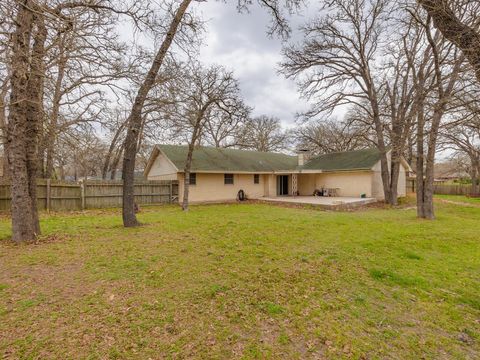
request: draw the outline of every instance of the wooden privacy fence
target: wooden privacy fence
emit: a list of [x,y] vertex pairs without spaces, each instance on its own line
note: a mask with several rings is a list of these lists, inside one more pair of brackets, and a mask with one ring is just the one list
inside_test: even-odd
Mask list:
[[471,194],[472,190],[472,186],[470,185],[442,185],[438,184],[440,185],[434,185],[434,194],[453,195],[467,195]]
[[[454,185],[438,184],[434,184],[434,194],[451,195],[470,195],[472,190],[472,185],[460,185],[462,184]],[[407,192],[415,192],[416,188],[416,180],[408,179],[407,182]]]
[[[50,180],[37,180],[37,194],[38,208],[44,210],[62,211],[67,210],[75,210],[120,207],[122,206],[122,201],[123,185],[121,181],[95,181],[91,180],[76,182],[65,182]],[[170,204],[178,201],[178,181],[143,181],[135,183],[135,201],[138,205],[157,204]],[[0,211],[9,211],[11,201],[10,186],[7,182],[0,185]]]
[[414,193],[416,191],[415,188],[415,180],[410,178],[408,178],[406,182],[406,193]]

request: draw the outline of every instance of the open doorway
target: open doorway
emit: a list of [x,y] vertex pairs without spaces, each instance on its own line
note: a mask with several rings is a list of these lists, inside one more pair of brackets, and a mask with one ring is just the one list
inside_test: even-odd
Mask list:
[[280,196],[284,196],[289,195],[289,176],[287,175],[278,175],[277,178],[277,195]]

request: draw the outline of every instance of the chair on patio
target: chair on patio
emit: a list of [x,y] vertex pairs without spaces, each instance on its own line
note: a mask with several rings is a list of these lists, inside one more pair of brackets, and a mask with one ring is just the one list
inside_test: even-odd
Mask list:
[[324,188],[324,196],[331,197],[338,197],[338,192],[339,188]]

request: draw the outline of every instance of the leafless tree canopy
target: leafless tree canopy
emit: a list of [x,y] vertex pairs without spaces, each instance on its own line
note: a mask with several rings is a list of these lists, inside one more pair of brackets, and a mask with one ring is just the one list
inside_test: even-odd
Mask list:
[[302,149],[306,149],[315,154],[326,154],[334,152],[340,152],[356,150],[367,148],[372,145],[368,140],[368,134],[365,133],[365,129],[356,125],[354,121],[340,121],[336,119],[322,121],[314,121],[300,127],[295,130],[293,135],[297,144],[297,148]]
[[470,90],[467,83],[455,100],[447,121],[440,129],[440,143],[443,148],[453,151],[451,158],[458,165],[460,169],[469,174],[472,182],[472,195],[478,195],[480,192],[479,182],[480,174],[480,100],[477,98],[478,88],[477,84]]
[[[281,69],[287,76],[297,80],[301,93],[313,102],[311,109],[302,116],[303,121],[318,121],[339,108],[350,108],[350,120],[363,130],[365,138],[373,142],[381,153],[382,177],[386,201],[395,205],[397,200],[397,187],[401,157],[406,154],[415,166],[419,180],[417,188],[418,213],[420,217],[433,218],[433,167],[437,150],[438,134],[454,103],[453,98],[465,96],[460,94],[464,88],[468,70],[465,64],[465,56],[445,39],[440,31],[434,28],[430,14],[411,1],[367,0],[338,0],[327,2],[318,17],[303,27],[305,38],[299,45],[286,46],[284,52],[285,60]],[[471,17],[473,8],[464,3],[456,7],[466,22]],[[390,151],[392,167],[388,166],[387,155]]]
[[263,115],[248,120],[238,129],[235,142],[238,147],[242,149],[247,149],[265,152],[279,152],[283,151],[287,148],[288,140],[288,136],[286,131],[282,127],[280,119]]
[[[395,204],[397,200],[397,192],[398,172],[400,164],[399,157],[403,150],[403,143],[409,129],[409,119],[405,114],[406,104],[398,112],[403,111],[397,116],[397,110],[388,114],[383,110],[397,107],[400,101],[399,96],[407,97],[409,93],[401,88],[405,86],[405,77],[400,76],[404,69],[401,60],[390,57],[390,63],[384,62],[391,34],[389,30],[392,25],[391,19],[394,11],[393,2],[386,0],[335,0],[327,3],[318,17],[304,26],[305,40],[298,46],[287,46],[284,51],[285,61],[282,65],[283,72],[289,77],[296,79],[303,94],[313,102],[312,109],[303,115],[306,120],[325,115],[329,115],[337,108],[343,106],[355,106],[367,114],[376,132],[376,144],[381,154],[382,174],[385,197],[389,203]],[[391,139],[395,138],[392,149],[392,172],[388,167],[387,152],[388,140],[384,131],[387,116],[390,115]],[[391,100],[391,106],[382,104]],[[396,77],[392,82],[392,74]]]
[[239,85],[232,73],[219,66],[204,68],[200,65],[196,64],[184,66],[182,76],[171,79],[168,86],[171,101],[159,108],[158,114],[163,120],[164,131],[170,139],[175,139],[179,142],[188,144],[189,149],[184,172],[185,179],[183,209],[188,211],[189,180],[191,163],[195,147],[205,141],[216,141],[218,146],[221,141],[229,140],[219,136],[224,129],[229,129],[234,125],[245,121],[248,116],[250,109],[242,102]]

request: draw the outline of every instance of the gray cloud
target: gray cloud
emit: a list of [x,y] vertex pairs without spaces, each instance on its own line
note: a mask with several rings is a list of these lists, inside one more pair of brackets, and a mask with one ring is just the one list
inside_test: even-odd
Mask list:
[[[278,64],[282,60],[281,53],[282,43],[280,39],[267,37],[267,30],[270,20],[269,16],[263,9],[253,6],[248,14],[239,14],[233,2],[224,3],[222,2],[211,1],[198,4],[198,11],[207,22],[205,38],[200,57],[201,61],[207,64],[220,64],[233,71],[240,82],[243,94],[247,103],[254,108],[254,115],[262,114],[275,116],[281,119],[286,126],[293,125],[295,113],[306,109],[308,105],[304,100],[300,99],[295,82],[285,79],[283,75],[278,74]],[[298,24],[306,20],[296,16],[292,21],[292,28],[298,28]],[[293,39],[297,37],[299,33],[294,32]]]
[[[281,52],[282,48],[282,42],[279,38],[267,36],[267,30],[271,19],[265,9],[252,5],[249,12],[240,14],[235,5],[237,0],[218,1],[196,2],[194,11],[206,22],[206,31],[200,51],[200,60],[206,64],[219,64],[232,71],[240,82],[242,93],[247,104],[254,108],[254,115],[270,115],[280,118],[285,126],[294,126],[295,113],[307,110],[308,104],[305,100],[301,99],[295,83],[278,73],[278,65],[282,60]],[[137,44],[153,49],[153,40],[150,35],[141,33],[134,33],[130,25],[123,23],[119,27],[119,32],[122,39],[128,42],[135,40]],[[290,23],[293,31],[292,38],[288,41],[296,41],[302,38],[297,28],[305,22],[308,16],[300,15],[290,16]],[[316,6],[309,5],[308,10],[309,14],[314,14]]]

